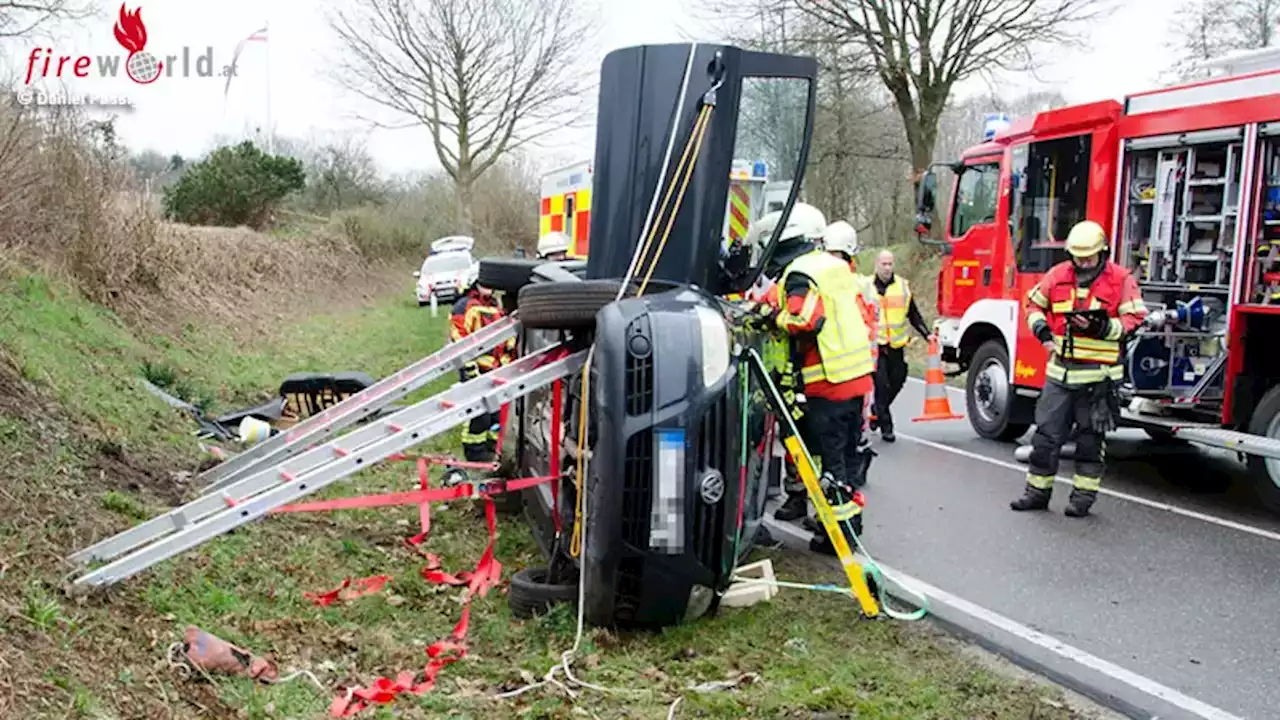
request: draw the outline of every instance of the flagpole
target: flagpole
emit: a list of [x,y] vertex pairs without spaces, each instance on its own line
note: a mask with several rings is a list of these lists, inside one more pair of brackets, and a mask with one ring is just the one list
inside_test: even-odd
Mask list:
[[269,22],[264,23],[266,51],[266,117],[268,154],[274,154],[274,135],[271,117],[271,87],[270,64],[270,45]]

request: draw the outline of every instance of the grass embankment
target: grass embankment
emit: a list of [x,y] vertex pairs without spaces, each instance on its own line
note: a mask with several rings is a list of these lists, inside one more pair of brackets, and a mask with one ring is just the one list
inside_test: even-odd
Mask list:
[[[362,370],[378,378],[438,347],[445,322],[412,305],[400,288],[364,307],[332,308],[247,342],[226,329],[188,324],[179,334],[159,338],[134,329],[62,285],[29,274],[0,280],[0,473],[0,718],[321,717],[338,687],[424,666],[424,646],[446,635],[458,619],[460,590],[430,585],[421,578],[422,559],[405,549],[401,540],[417,531],[416,508],[273,516],[159,565],[97,597],[71,598],[61,592],[68,568],[60,558],[194,493],[186,482],[199,463],[191,422],[136,386],[137,376],[172,377],[172,387],[219,410],[257,402],[291,371]],[[501,591],[475,600],[471,617],[470,654],[444,671],[434,691],[420,698],[404,696],[389,708],[366,711],[372,717],[492,717],[665,717],[672,701],[683,695],[678,717],[1072,718],[1056,690],[1013,681],[964,656],[922,625],[855,621],[855,603],[834,595],[785,590],[775,601],[655,635],[589,631],[576,669],[581,678],[607,686],[642,690],[637,695],[592,693],[576,702],[539,690],[508,702],[489,698],[545,671],[574,640],[573,613],[566,607],[534,621],[512,621]],[[236,678],[183,678],[168,665],[166,650],[190,623],[277,660],[282,670],[309,669],[327,686],[324,693],[304,680],[271,687]],[[451,572],[471,568],[486,541],[485,527],[469,505],[436,507],[428,546]],[[345,578],[382,573],[394,578],[381,593],[320,609],[302,595],[335,587]],[[497,551],[505,578],[522,566],[541,563],[527,530],[515,521],[502,521]],[[347,481],[328,495],[410,488],[415,480],[410,466],[393,463]],[[808,555],[770,553],[781,576],[792,581],[840,581],[829,567]],[[743,675],[756,672],[760,681],[733,690],[700,695],[689,686]]]

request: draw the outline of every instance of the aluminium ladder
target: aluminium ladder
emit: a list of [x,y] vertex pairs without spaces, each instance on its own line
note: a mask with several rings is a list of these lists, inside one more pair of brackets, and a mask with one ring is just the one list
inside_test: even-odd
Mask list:
[[196,477],[195,482],[209,492],[224,488],[254,471],[277,464],[301,452],[318,440],[327,438],[348,426],[373,415],[386,406],[451,371],[459,369],[466,363],[516,335],[518,330],[518,318],[515,313],[453,343],[331,407],[215,466]]
[[215,537],[249,523],[276,508],[316,492],[341,479],[421,443],[481,413],[497,411],[506,404],[581,370],[587,351],[570,354],[564,345],[554,345],[467,381],[352,432],[270,466],[244,475],[241,479],[73,555],[69,559],[81,565],[94,561],[111,561],[73,581],[78,587],[111,585]]

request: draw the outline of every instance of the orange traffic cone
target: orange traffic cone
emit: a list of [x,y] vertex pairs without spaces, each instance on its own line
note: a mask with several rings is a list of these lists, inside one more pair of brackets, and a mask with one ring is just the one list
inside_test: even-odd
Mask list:
[[935,333],[929,337],[927,368],[925,376],[926,385],[923,415],[912,419],[913,422],[964,419],[963,415],[954,414],[951,410],[947,393],[944,375],[941,366],[940,347]]

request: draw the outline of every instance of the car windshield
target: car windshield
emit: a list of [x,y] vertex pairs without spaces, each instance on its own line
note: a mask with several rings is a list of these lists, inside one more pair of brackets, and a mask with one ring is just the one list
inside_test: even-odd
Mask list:
[[433,274],[445,272],[452,272],[467,269],[472,263],[470,254],[462,252],[452,252],[428,257],[423,265],[422,274]]

